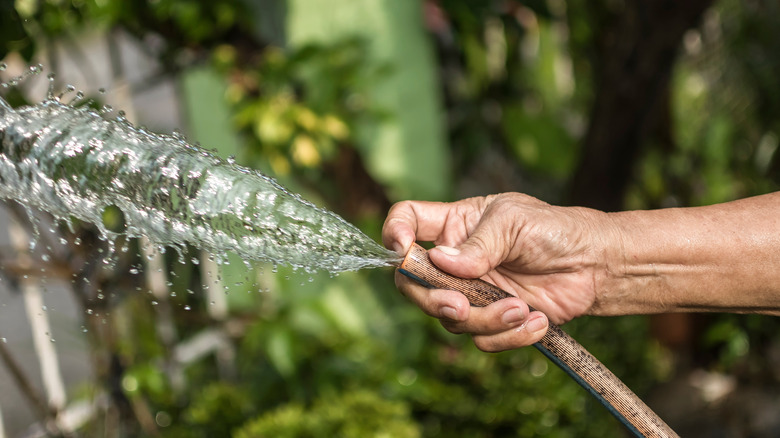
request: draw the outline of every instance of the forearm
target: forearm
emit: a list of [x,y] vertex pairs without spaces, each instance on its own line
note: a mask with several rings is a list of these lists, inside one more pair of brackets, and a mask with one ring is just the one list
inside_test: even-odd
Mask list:
[[614,226],[605,274],[597,280],[597,297],[590,314],[616,314],[703,311],[753,312],[780,315],[780,193],[776,193],[707,207],[622,212],[607,215],[607,222]]

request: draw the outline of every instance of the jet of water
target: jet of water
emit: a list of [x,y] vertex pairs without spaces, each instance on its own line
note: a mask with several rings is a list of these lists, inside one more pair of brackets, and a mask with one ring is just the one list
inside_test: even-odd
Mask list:
[[285,189],[271,178],[255,170],[224,160],[176,135],[159,135],[134,126],[122,116],[111,118],[86,106],[75,107],[51,96],[38,104],[14,109],[0,98],[0,196],[50,213],[59,220],[68,221],[72,217],[95,224],[104,238],[111,243],[117,236],[104,226],[102,218],[105,209],[115,207],[122,211],[126,225],[125,234],[130,237],[146,236],[154,245],[174,247],[181,252],[189,244],[212,253],[220,260],[232,251],[246,260],[259,260],[311,270],[323,269],[333,273],[396,264],[399,256],[376,243],[357,228],[334,213],[318,207]]

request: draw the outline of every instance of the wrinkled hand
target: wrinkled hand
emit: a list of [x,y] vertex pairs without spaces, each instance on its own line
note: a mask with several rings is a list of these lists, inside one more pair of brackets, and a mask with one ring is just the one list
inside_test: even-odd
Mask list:
[[[556,323],[562,323],[588,312],[596,298],[596,284],[607,270],[604,260],[605,239],[608,233],[606,214],[591,209],[553,206],[531,197],[516,192],[479,198],[472,198],[452,203],[441,203],[406,201],[396,204],[390,211],[383,227],[383,244],[401,254],[405,254],[414,241],[430,241],[437,246],[429,251],[432,262],[442,270],[462,278],[482,278],[519,297],[500,300],[483,308],[471,307],[465,296],[458,292],[443,290],[429,290],[396,272],[398,289],[429,315],[438,318],[446,329],[453,333],[471,333],[477,347],[484,351],[500,351],[529,345],[540,340],[547,330],[548,318]],[[529,305],[538,310],[529,313]]]

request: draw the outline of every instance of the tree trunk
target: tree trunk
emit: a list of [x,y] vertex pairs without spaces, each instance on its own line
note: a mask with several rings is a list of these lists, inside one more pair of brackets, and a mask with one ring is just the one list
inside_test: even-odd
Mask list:
[[[679,45],[685,32],[697,26],[704,12],[713,0],[673,1],[626,0],[618,9],[605,12],[606,18],[597,37],[598,43],[596,58],[596,96],[591,113],[590,124],[584,140],[581,160],[572,180],[569,199],[571,203],[611,211],[623,208],[624,196],[642,146],[664,120],[669,110],[667,96],[672,69]],[[659,138],[671,138],[667,123],[666,134],[660,133]]]

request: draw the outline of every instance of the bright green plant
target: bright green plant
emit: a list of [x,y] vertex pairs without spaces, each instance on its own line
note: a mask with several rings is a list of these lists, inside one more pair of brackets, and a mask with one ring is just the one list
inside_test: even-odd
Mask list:
[[328,438],[332,437],[355,438],[416,438],[421,436],[419,429],[411,417],[407,406],[401,402],[385,400],[373,391],[358,390],[331,396],[324,396],[316,401],[308,408],[296,403],[286,405],[264,414],[248,423],[233,434],[233,438]]

